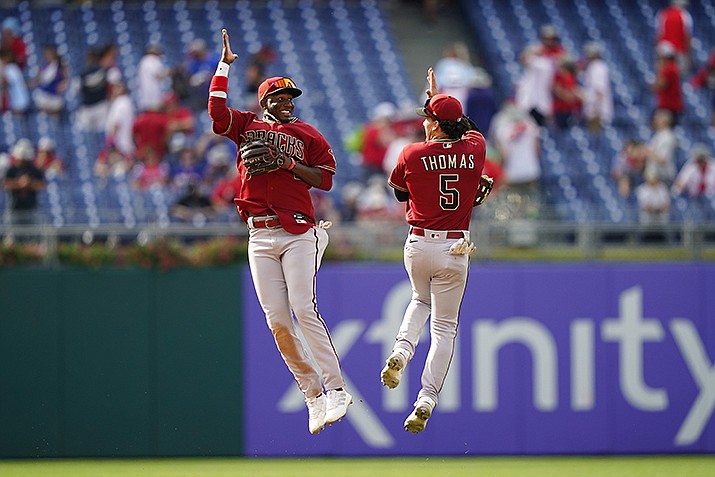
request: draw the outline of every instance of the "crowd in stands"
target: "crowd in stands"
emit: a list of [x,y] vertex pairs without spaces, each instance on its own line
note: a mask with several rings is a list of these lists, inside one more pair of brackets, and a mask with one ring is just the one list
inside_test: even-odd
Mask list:
[[[3,19],[0,52],[0,110],[22,115],[33,109],[57,118],[68,115],[66,97],[73,84],[78,84],[77,126],[85,133],[98,136],[102,145],[93,168],[100,185],[116,177],[127,178],[138,192],[158,185],[172,191],[176,201],[170,211],[175,221],[192,222],[233,212],[232,198],[240,183],[233,165],[235,150],[210,132],[197,130],[196,117],[205,111],[208,86],[218,61],[218,53],[210,51],[203,39],[194,39],[187,48],[184,61],[176,65],[166,64],[160,45],[148,44],[137,67],[134,92],[118,66],[118,48],[112,43],[88,51],[83,70],[73,73],[54,45],[44,45],[37,73],[30,79],[26,70],[27,50],[14,17]],[[596,136],[614,120],[614,100],[609,68],[598,41],[580,45],[580,51],[566,51],[554,25],[540,26],[538,42],[526,45],[520,53],[520,77],[500,104],[490,74],[462,43],[449,44],[433,66],[440,91],[460,99],[466,113],[488,139],[488,158],[484,173],[495,178],[494,203],[511,207],[510,218],[538,217],[542,198],[541,142],[544,129],[562,135],[577,124]],[[679,195],[695,198],[715,195],[715,167],[709,147],[697,144],[679,168],[676,130],[684,109],[682,86],[687,80],[696,88],[715,89],[715,47],[706,65],[695,65],[689,46],[693,20],[687,12],[687,0],[674,0],[659,12],[653,51],[655,78],[648,86],[653,93],[652,136],[647,140],[626,137],[616,158],[605,158],[621,199],[638,206],[641,223],[668,222],[672,199]],[[317,209],[332,221],[401,220],[404,208],[391,197],[385,181],[404,145],[425,138],[421,120],[415,113],[415,105],[398,105],[386,102],[378,104],[369,114],[370,120],[356,128],[343,144],[362,168],[360,178],[345,184],[334,196],[314,191]],[[23,139],[13,146],[0,170],[6,176],[5,187],[15,199],[19,187],[12,177],[19,163],[32,176],[62,176],[70,165],[56,156],[53,138],[44,137],[34,145]],[[277,53],[265,44],[250,58],[242,85],[242,97],[248,109],[257,110],[256,90]],[[43,182],[23,181],[31,196],[41,190]],[[24,207],[36,201],[17,199]]]
[[[197,130],[196,117],[205,112],[209,84],[218,63],[218,54],[208,52],[205,40],[197,39],[188,44],[184,62],[168,66],[158,44],[148,44],[137,67],[136,90],[131,92],[118,64],[118,49],[114,43],[88,49],[83,69],[74,73],[54,45],[44,45],[36,76],[30,77],[24,69],[27,63],[27,47],[19,33],[19,22],[13,17],[3,20],[0,53],[0,112],[14,114],[23,119],[29,112],[45,113],[54,121],[68,120],[70,113],[66,99],[73,84],[78,101],[74,120],[79,131],[97,140],[100,146],[92,168],[100,189],[113,179],[126,179],[138,193],[158,185],[165,188],[176,201],[170,211],[172,218],[180,222],[198,222],[214,216],[226,218],[234,216],[233,197],[240,184],[234,167],[235,153],[224,139],[208,131]],[[58,157],[54,138],[41,136],[36,145],[23,136],[4,154],[0,154],[0,175],[9,199],[5,223],[36,223],[37,194],[45,187],[47,179],[63,176],[73,164]],[[251,59],[244,94],[253,96],[267,65],[276,58],[271,47],[265,46]]]

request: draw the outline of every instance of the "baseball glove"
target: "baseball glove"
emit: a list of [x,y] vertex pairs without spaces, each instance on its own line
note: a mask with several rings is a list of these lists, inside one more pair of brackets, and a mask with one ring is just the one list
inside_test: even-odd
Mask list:
[[474,203],[474,206],[482,205],[491,192],[493,188],[494,183],[492,178],[486,175],[481,175],[480,181]]
[[449,250],[449,254],[454,255],[468,255],[476,250],[476,244],[475,244],[469,240],[461,238],[451,246]]
[[285,156],[274,144],[261,140],[254,140],[254,141],[243,143],[240,148],[240,154],[245,168],[249,176],[256,176],[272,172],[280,168],[285,160]]

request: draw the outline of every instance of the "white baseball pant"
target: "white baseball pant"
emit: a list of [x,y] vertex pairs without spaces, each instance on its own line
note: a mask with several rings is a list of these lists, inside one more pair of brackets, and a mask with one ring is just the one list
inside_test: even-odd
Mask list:
[[339,360],[331,339],[327,326],[317,309],[316,276],[329,240],[326,229],[313,227],[303,234],[295,235],[279,228],[254,228],[249,230],[248,256],[250,269],[256,293],[279,351],[305,397],[314,397],[322,393],[321,375],[314,367],[308,354],[297,334],[291,310],[294,314],[316,363],[320,366],[325,390],[337,389],[344,386]]
[[424,326],[430,316],[430,346],[421,377],[421,388],[418,394],[418,398],[426,397],[436,403],[451,364],[458,324],[459,313],[465,289],[469,266],[469,255],[449,255],[450,246],[458,239],[447,239],[445,231],[435,232],[424,237],[409,234],[404,247],[404,263],[412,285],[412,298],[407,308],[397,335],[394,350],[400,350],[406,353],[409,361],[413,356]]

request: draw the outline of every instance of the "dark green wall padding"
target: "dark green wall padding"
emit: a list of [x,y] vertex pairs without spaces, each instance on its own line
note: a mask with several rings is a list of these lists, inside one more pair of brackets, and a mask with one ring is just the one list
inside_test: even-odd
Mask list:
[[0,457],[65,457],[243,455],[241,371],[242,341],[242,268],[236,267],[210,269],[152,270],[60,270],[0,269]]

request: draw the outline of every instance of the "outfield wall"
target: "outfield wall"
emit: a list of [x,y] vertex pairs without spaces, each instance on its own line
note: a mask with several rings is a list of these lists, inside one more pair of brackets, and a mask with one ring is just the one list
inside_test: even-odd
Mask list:
[[243,448],[241,428],[242,390],[240,344],[241,268],[207,270],[182,270],[166,272],[135,270],[61,271],[0,269],[0,457],[240,455]]
[[330,327],[354,401],[347,418],[316,436],[309,435],[304,402],[275,348],[245,268],[157,271],[135,270],[58,270],[0,269],[0,457],[241,455],[272,456],[422,454],[426,455],[653,453],[715,453],[715,293],[715,264],[481,264],[474,261],[462,309],[457,351],[438,407],[425,433],[415,436],[401,429],[419,387],[419,376],[430,340],[425,335],[399,389],[382,388],[378,377],[411,293],[402,264],[324,264],[318,279],[320,309]]

